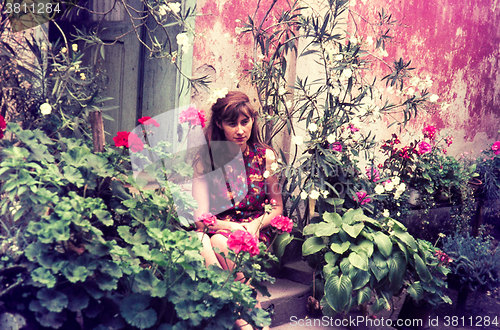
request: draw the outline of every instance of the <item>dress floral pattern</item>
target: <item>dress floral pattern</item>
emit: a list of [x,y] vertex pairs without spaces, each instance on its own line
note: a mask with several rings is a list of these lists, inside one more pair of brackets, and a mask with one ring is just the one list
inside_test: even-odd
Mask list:
[[[211,210],[212,213],[216,215],[219,220],[230,221],[241,223],[250,222],[264,214],[264,209],[263,204],[267,197],[266,184],[263,174],[266,169],[266,149],[254,146],[250,146],[243,154],[245,173],[240,173],[243,171],[235,171],[229,166],[225,166],[225,180],[224,184],[218,184],[213,186],[214,189],[210,192],[211,199],[217,198],[222,194],[227,194],[225,198],[231,200],[232,207],[224,211],[217,214],[217,211]],[[225,230],[216,232],[227,236],[230,232]],[[260,239],[266,241],[268,236],[262,232]],[[242,195],[247,192],[245,196]]]

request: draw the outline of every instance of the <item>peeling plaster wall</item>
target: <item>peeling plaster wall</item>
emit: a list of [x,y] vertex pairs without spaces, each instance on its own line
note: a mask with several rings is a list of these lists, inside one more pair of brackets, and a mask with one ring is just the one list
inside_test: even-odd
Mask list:
[[[425,113],[421,113],[418,121],[412,125],[413,130],[418,130],[426,123],[432,124],[440,128],[450,130],[456,139],[449,153],[456,154],[465,151],[479,152],[479,149],[489,147],[493,141],[499,138],[500,100],[500,72],[499,63],[500,41],[500,9],[498,0],[473,0],[469,1],[457,0],[426,1],[416,0],[357,0],[350,3],[351,16],[357,23],[350,22],[350,31],[365,39],[369,36],[375,37],[372,26],[362,21],[356,20],[358,14],[372,22],[376,22],[376,11],[382,8],[400,23],[389,32],[393,39],[386,48],[390,58],[412,60],[412,65],[423,79],[429,74],[434,83],[430,91],[439,95],[438,106],[432,107]],[[387,66],[379,62],[375,67],[380,78],[389,72]]]
[[[252,98],[256,97],[255,92],[246,76],[245,70],[250,69],[254,54],[252,38],[250,34],[240,34],[237,28],[241,28],[244,24],[236,20],[247,21],[248,16],[252,17],[258,22],[265,16],[265,11],[274,0],[260,0],[260,9],[255,13],[259,1],[253,0],[198,0],[197,5],[197,11],[199,15],[196,19],[196,35],[193,50],[193,72],[201,74],[210,71],[213,83],[209,86],[213,89],[226,87],[230,89],[239,89],[249,94]],[[286,6],[286,0],[278,0],[274,7],[274,11],[268,18],[264,25],[272,24],[274,20],[274,14]],[[202,94],[194,96],[195,100],[201,103],[206,102],[207,96]]]

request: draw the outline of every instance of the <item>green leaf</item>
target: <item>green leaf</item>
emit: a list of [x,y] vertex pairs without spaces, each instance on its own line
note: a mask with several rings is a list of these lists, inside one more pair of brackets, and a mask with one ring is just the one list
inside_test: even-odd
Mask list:
[[413,236],[409,234],[409,233],[398,228],[394,228],[394,235],[412,249],[412,252],[416,252],[417,250],[417,245],[416,241],[413,237]]
[[368,256],[366,257],[371,257],[373,253],[374,249],[374,243],[368,240],[363,240],[357,245],[351,245],[351,250],[356,252],[359,253],[364,253]]
[[304,229],[304,235],[313,235],[319,237],[327,237],[339,232],[340,228],[336,227],[333,223],[321,222],[319,223],[311,224],[307,225]]
[[370,301],[372,293],[371,289],[368,287],[366,287],[358,291],[357,300],[357,305],[360,305]]
[[342,226],[342,228],[347,234],[353,238],[356,238],[365,226],[363,223],[359,223],[354,225],[349,225],[344,223]]
[[157,313],[151,308],[147,308],[149,307],[150,299],[143,295],[136,294],[132,294],[123,299],[120,305],[120,312],[123,317],[127,323],[131,325],[140,329],[144,329],[152,327],[156,323],[157,319]]
[[422,259],[418,254],[414,254],[415,266],[417,273],[422,281],[427,282],[431,280],[432,276],[429,271],[427,267]]
[[110,226],[113,225],[113,220],[111,214],[106,210],[101,209],[97,209],[93,211],[93,213],[99,220],[102,223],[106,226]]
[[165,282],[158,279],[153,275],[151,271],[144,269],[135,277],[134,287],[134,291],[138,293],[148,293],[152,297],[157,297],[162,298],[166,295],[166,291],[167,287]]
[[329,264],[334,265],[338,259],[339,255],[340,254],[335,254],[331,252],[327,252],[324,257],[327,264]]
[[56,283],[56,279],[54,275],[48,269],[41,267],[37,268],[31,272],[31,276],[34,281],[43,284],[47,286],[47,288],[53,288]]
[[277,236],[274,246],[277,247],[274,249],[275,253],[275,254],[278,258],[282,258],[285,252],[285,250],[289,243],[293,240],[293,235],[292,237],[289,233],[285,232]]
[[323,215],[323,220],[329,223],[333,223],[334,224],[338,227],[341,227],[342,223],[342,219],[339,214],[335,213],[325,212]]
[[327,302],[332,309],[337,312],[344,312],[346,308],[350,306],[350,304],[352,293],[352,285],[351,281],[349,277],[345,275],[337,276],[334,275],[329,277],[325,284],[325,298]]
[[361,270],[356,268],[355,267],[356,271],[354,275],[355,276],[350,276],[352,282],[353,288],[353,290],[358,290],[365,286],[370,280],[371,278],[370,272]]
[[326,245],[321,238],[317,237],[311,237],[307,239],[306,240],[302,247],[302,252],[303,256],[305,256],[313,254],[319,251],[325,247],[326,247]]
[[355,252],[351,252],[348,258],[351,264],[355,267],[365,271],[368,271],[368,257],[363,253],[359,254]]
[[71,263],[66,266],[66,267],[62,269],[62,272],[67,279],[72,283],[81,282],[85,281],[87,277],[91,275],[91,273],[87,268],[87,267],[75,265]]
[[406,274],[406,267],[407,263],[402,252],[397,252],[390,257],[387,261],[389,272],[388,276],[389,282],[389,289],[395,292],[400,290],[403,284],[403,280]]
[[68,299],[66,295],[58,291],[51,289],[42,289],[37,292],[37,297],[43,307],[44,306],[49,312],[60,312],[67,307],[68,303]]
[[351,244],[349,241],[345,241],[347,242],[339,243],[334,242],[330,245],[330,249],[334,252],[340,255],[344,253],[344,252],[348,250]]
[[377,247],[382,254],[383,256],[388,257],[391,255],[393,245],[391,239],[385,234],[381,232],[374,232],[373,235],[374,240]]
[[423,288],[420,282],[421,281],[417,281],[413,283],[407,288],[407,293],[416,301],[418,302],[422,297],[424,292]]
[[354,221],[354,217],[359,215],[361,214],[362,216],[363,212],[362,209],[349,209],[344,215],[342,218],[343,223],[346,224],[350,224]]

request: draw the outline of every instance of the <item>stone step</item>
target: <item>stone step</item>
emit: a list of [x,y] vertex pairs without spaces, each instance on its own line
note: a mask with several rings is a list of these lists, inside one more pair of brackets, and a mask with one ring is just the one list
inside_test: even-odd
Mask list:
[[270,297],[264,297],[259,295],[258,298],[261,303],[262,308],[267,308],[272,305],[274,309],[271,326],[275,327],[285,323],[290,322],[292,318],[302,319],[306,317],[307,311],[306,306],[307,298],[311,293],[310,286],[288,280],[289,279],[277,278],[274,284],[268,284],[267,287],[271,295]]
[[311,284],[313,280],[313,274],[314,270],[304,261],[301,260],[292,262],[286,264],[281,271],[279,277],[282,277],[292,281],[307,285]]

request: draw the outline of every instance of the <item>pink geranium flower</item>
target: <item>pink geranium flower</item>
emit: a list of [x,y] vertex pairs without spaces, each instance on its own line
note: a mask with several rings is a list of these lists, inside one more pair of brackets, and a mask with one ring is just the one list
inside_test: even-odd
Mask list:
[[500,154],[500,141],[496,141],[492,146],[491,149],[495,154],[496,155]]
[[139,152],[143,150],[144,149],[144,145],[141,139],[135,133],[131,132],[130,134],[129,132],[128,141],[129,147],[132,152]]
[[332,145],[332,150],[338,152],[342,152],[342,144],[339,142],[334,142]]
[[203,223],[207,226],[212,226],[216,224],[217,220],[216,216],[210,213],[205,213],[198,217],[198,221],[204,222]]
[[356,128],[353,124],[349,124],[348,127],[351,131],[353,133],[359,131],[359,128]]
[[430,144],[424,141],[421,141],[418,145],[418,153],[421,155],[431,152],[432,148]]
[[120,147],[122,146],[128,148],[129,144],[128,143],[128,137],[130,133],[125,131],[121,131],[116,133],[118,134],[114,137],[113,136],[113,140],[115,143],[115,147]]
[[278,215],[271,220],[270,225],[284,232],[286,232],[290,233],[293,227],[293,221],[287,217],[280,215]]
[[429,125],[425,127],[422,132],[423,132],[425,138],[426,137],[430,139],[430,140],[434,140],[436,136],[437,130],[437,128],[431,125]]
[[356,192],[356,196],[354,198],[356,201],[360,203],[360,205],[363,205],[370,202],[371,200],[371,198],[367,197],[367,193],[364,191],[358,191],[360,192]]
[[453,137],[451,136],[447,136],[445,139],[445,141],[448,147],[453,143]]
[[145,116],[139,119],[138,120],[139,123],[145,125],[155,125],[153,126],[158,127],[160,126],[158,122],[154,119],[148,116]]
[[206,120],[204,111],[200,109],[197,109],[193,107],[190,107],[180,113],[179,120],[180,123],[189,122],[191,126],[201,125],[202,129],[203,127],[204,129]]
[[[368,177],[368,179],[374,182],[376,182],[380,180],[380,173],[376,167],[371,167],[366,169],[366,173]],[[373,174],[373,179],[372,176],[372,172]]]
[[250,233],[246,231],[241,230],[237,230],[230,234],[227,241],[228,247],[232,250],[237,254],[241,251],[248,252],[252,256],[259,254],[258,241],[256,237]]
[[4,118],[1,114],[0,117],[0,139],[3,138],[4,134],[4,130],[6,129],[6,123]]

